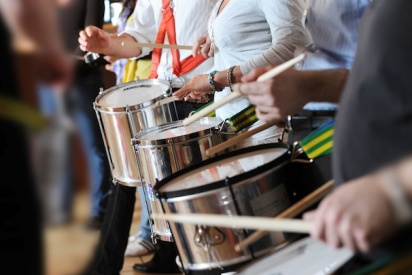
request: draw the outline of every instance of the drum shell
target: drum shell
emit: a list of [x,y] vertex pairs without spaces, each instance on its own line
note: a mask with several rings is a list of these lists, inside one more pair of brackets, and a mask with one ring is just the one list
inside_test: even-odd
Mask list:
[[103,128],[103,136],[106,141],[106,145],[108,150],[109,160],[112,166],[112,172],[113,178],[122,184],[130,186],[136,186],[140,185],[141,179],[140,172],[136,162],[136,158],[133,147],[131,143],[132,138],[140,131],[154,126],[166,124],[176,120],[177,115],[175,106],[173,102],[157,106],[156,102],[166,97],[170,91],[170,88],[164,91],[164,94],[153,100],[125,108],[110,108],[99,106],[99,99],[106,94],[129,85],[155,84],[159,82],[163,85],[170,85],[166,82],[152,81],[147,80],[116,86],[107,90],[96,99],[95,106]]
[[[170,180],[184,174],[188,169],[183,170],[159,183],[155,191],[160,200],[164,213],[183,214],[206,214],[260,216],[273,217],[288,207],[295,201],[293,188],[295,179],[289,175],[290,151],[279,160],[276,160],[276,166],[271,167],[272,162],[256,169],[260,170],[257,175],[256,172],[234,177],[223,182],[214,182],[206,188],[199,187],[192,190],[183,191],[187,195],[169,195],[174,192],[163,192],[159,191]],[[235,244],[243,240],[254,231],[249,231],[227,228],[208,227],[202,231],[215,232],[208,237],[212,240],[219,239],[224,241],[215,245],[211,245],[208,253],[196,239],[199,235],[199,227],[189,224],[169,223],[185,269],[194,271],[215,269],[219,271],[221,267],[229,268],[251,260],[262,255],[277,246],[287,241],[288,235],[276,232],[268,235],[257,242],[248,249],[240,252],[234,251]],[[263,148],[269,148],[278,144],[262,145],[240,150],[229,155],[235,155],[254,150],[254,147]],[[215,160],[214,158],[192,167],[194,169]],[[227,155],[216,158],[217,161]],[[210,261],[214,258],[219,260]]]
[[[210,158],[206,153],[206,150],[225,141],[234,135],[225,133],[225,128],[213,127],[191,134],[172,138],[165,140],[144,140],[144,135],[152,131],[159,131],[173,127],[173,124],[178,126],[180,122],[175,122],[172,124],[151,128],[141,132],[132,140],[141,173],[151,205],[153,213],[162,213],[160,201],[156,199],[153,193],[153,188],[156,184],[156,182],[165,178],[178,171]],[[172,236],[167,222],[163,220],[154,220],[155,227],[154,230],[156,235],[167,242],[172,240]],[[207,117],[200,120],[204,122],[217,125],[222,122],[219,118]],[[221,154],[229,150],[224,150]]]

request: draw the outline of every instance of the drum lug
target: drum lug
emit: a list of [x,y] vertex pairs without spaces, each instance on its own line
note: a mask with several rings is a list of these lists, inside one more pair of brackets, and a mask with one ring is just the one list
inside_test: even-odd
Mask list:
[[298,157],[304,153],[303,149],[299,147],[299,143],[300,142],[296,141],[293,143],[292,152],[291,162],[298,163],[303,163],[308,164],[313,163],[313,159],[298,159]]
[[196,227],[194,239],[196,245],[201,247],[208,248],[212,246],[218,245],[223,243],[224,242],[226,237],[224,233],[222,231],[215,227],[210,227],[203,225],[196,225]]

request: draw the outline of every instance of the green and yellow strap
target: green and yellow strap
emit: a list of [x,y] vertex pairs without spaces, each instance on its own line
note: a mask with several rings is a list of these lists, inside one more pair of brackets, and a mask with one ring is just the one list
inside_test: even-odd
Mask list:
[[[236,133],[254,124],[258,120],[256,116],[255,107],[254,105],[250,105],[238,113],[228,119],[228,121],[233,129]],[[213,101],[211,101],[211,102],[194,111],[194,113],[198,112],[209,105],[213,103]],[[213,111],[209,113],[206,117],[212,117],[216,116],[216,113],[217,112]]]
[[46,124],[46,120],[42,114],[34,108],[17,100],[2,96],[0,96],[0,117],[14,122],[22,125],[29,128],[36,130],[42,129]]
[[334,124],[334,120],[331,120],[314,131],[307,136],[299,143],[301,147],[308,157],[312,159],[322,156],[330,154],[332,152],[333,144]]

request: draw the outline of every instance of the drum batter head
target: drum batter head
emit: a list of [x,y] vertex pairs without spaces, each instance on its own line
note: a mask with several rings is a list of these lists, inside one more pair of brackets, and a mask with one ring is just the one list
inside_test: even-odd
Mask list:
[[225,185],[225,180],[230,180],[237,181],[241,178],[247,178],[252,177],[265,171],[283,164],[290,159],[290,149],[288,145],[283,143],[266,145],[260,145],[238,150],[230,153],[207,160],[194,166],[190,169],[183,170],[157,183],[156,188],[162,196],[170,198],[202,192]]
[[160,191],[166,191],[164,192],[175,191],[191,188],[208,184],[245,173],[274,160],[284,154],[288,150],[285,148],[272,148],[246,153],[241,155],[235,156],[210,164],[187,173],[183,177],[170,182],[169,184],[163,187]]
[[158,145],[163,144],[168,144],[172,142],[178,142],[188,140],[206,135],[208,131],[209,133],[213,129],[217,127],[222,123],[221,119],[214,117],[205,117],[187,126],[182,125],[183,120],[156,127],[153,127],[142,132],[137,135],[134,139],[134,141],[137,141],[143,145],[149,145],[154,144]]
[[133,107],[137,107],[133,109],[142,108],[153,104],[154,100],[165,96],[169,93],[170,87],[168,82],[159,80],[144,80],[140,81],[132,82],[115,86],[105,91],[100,95],[96,99],[97,105],[106,109],[110,109],[125,108],[128,106]]

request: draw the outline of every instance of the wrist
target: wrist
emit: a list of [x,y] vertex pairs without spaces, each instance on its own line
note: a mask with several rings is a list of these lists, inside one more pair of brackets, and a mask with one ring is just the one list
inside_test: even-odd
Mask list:
[[208,80],[210,87],[213,91],[218,92],[222,91],[224,89],[224,85],[220,85],[222,84],[218,82],[217,79],[216,75],[217,75],[220,73],[222,73],[215,70],[210,72],[209,72],[208,76]]
[[401,179],[398,169],[391,168],[386,171],[383,178],[384,179],[381,183],[382,188],[391,204],[394,214],[396,220],[399,225],[402,225],[411,221],[412,219],[412,205],[410,200],[409,195],[404,184]]

